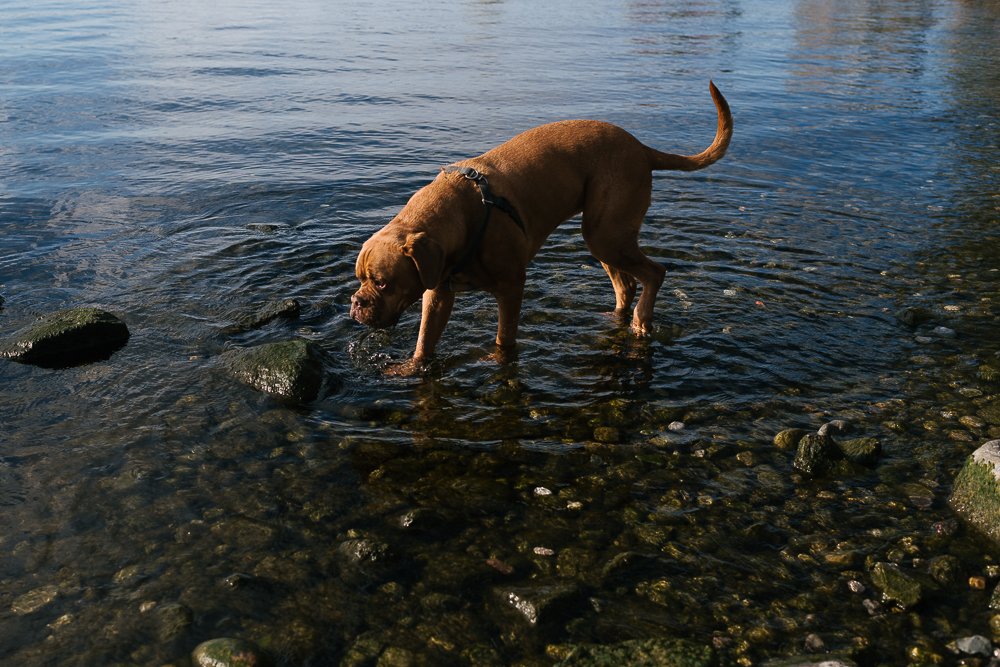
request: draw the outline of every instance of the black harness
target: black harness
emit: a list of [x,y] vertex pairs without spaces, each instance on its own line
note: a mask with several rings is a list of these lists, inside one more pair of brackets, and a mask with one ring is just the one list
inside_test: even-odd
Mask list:
[[498,209],[505,213],[516,223],[523,233],[527,234],[523,221],[514,207],[506,198],[494,195],[489,186],[486,176],[474,168],[449,165],[442,170],[446,173],[459,173],[477,186],[480,192],[485,211],[483,219],[473,236],[472,243],[467,247],[451,270],[445,284],[450,286],[451,278],[465,269],[467,264],[478,251],[481,245],[494,208]]

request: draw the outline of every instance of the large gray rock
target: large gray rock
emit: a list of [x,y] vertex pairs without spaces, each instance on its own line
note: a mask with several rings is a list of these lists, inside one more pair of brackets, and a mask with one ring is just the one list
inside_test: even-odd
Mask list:
[[105,359],[128,342],[130,334],[126,324],[117,316],[97,308],[84,307],[65,310],[46,315],[33,324],[18,331],[0,345],[0,356],[19,362],[47,367],[67,367]]
[[316,398],[323,384],[325,375],[322,350],[314,343],[300,338],[287,341],[266,344],[227,352],[223,355],[225,365],[235,377],[260,391],[301,402],[307,402]]
[[965,521],[996,542],[1000,543],[1000,440],[992,440],[979,447],[967,460],[956,478],[952,494],[949,501],[951,506]]

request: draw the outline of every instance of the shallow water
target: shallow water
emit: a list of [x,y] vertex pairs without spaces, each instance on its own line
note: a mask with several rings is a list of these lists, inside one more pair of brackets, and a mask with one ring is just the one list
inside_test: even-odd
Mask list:
[[[91,303],[122,314],[133,336],[108,362],[57,371],[0,362],[0,660],[14,664],[178,664],[205,638],[240,635],[260,643],[282,664],[372,664],[405,658],[421,664],[550,664],[553,644],[658,637],[690,637],[740,665],[809,651],[850,650],[863,665],[947,654],[946,643],[970,634],[990,635],[988,596],[997,579],[996,550],[952,522],[946,502],[956,468],[998,428],[971,419],[1000,388],[976,375],[982,363],[998,363],[1000,12],[991,2],[681,2],[585,3],[471,2],[429,7],[407,3],[7,2],[0,12],[0,333],[6,336],[45,312]],[[483,151],[528,127],[569,116],[608,119],[664,151],[694,153],[708,145],[715,127],[707,80],[722,88],[735,112],[735,139],[724,161],[696,174],[658,174],[640,243],[669,273],[657,303],[655,336],[638,341],[607,315],[614,293],[571,221],[555,232],[530,269],[516,362],[501,367],[482,359],[491,352],[496,306],[483,295],[462,294],[435,367],[425,378],[383,378],[382,365],[411,353],[419,317],[414,309],[391,331],[367,331],[347,316],[357,250],[442,165]],[[231,380],[218,361],[221,351],[296,336],[312,339],[329,352],[330,392],[307,406],[286,405]],[[816,427],[837,417],[883,442],[878,466],[804,480],[770,439],[786,426]],[[958,574],[907,614],[879,602],[867,572],[876,560],[920,568],[953,556]],[[506,590],[568,585],[574,606],[533,627],[502,603]],[[301,318],[238,334],[226,327],[261,303],[290,296],[304,303]],[[927,307],[935,321],[913,330],[894,315],[903,307]]]

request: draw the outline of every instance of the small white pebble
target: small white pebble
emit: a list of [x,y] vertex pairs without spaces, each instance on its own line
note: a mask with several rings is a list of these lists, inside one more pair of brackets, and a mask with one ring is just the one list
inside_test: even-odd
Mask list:
[[941,326],[937,326],[933,331],[933,333],[941,337],[950,338],[955,337],[956,333],[954,330],[947,327]]
[[855,580],[850,580],[847,585],[850,591],[854,593],[861,593],[865,591],[865,587],[863,583],[859,581]]
[[552,495],[552,491],[544,486],[539,486],[534,488],[534,494],[537,496],[548,496]]
[[668,430],[673,431],[680,431],[685,428],[685,424],[680,421],[672,421],[668,426]]
[[583,507],[583,503],[579,501],[569,501],[566,505],[567,509],[572,510],[581,510]]
[[534,548],[533,551],[536,555],[545,556],[553,556],[555,553],[555,551],[549,548],[540,546]]

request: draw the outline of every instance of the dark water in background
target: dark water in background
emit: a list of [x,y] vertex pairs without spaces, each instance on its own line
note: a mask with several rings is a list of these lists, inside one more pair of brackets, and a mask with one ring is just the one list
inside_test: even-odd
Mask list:
[[[989,634],[985,598],[960,583],[917,614],[870,614],[844,584],[951,517],[945,504],[953,472],[991,430],[960,419],[999,389],[977,380],[976,368],[997,354],[1000,8],[986,1],[529,3],[109,2],[6,2],[0,12],[0,331],[7,333],[54,309],[92,303],[123,314],[133,334],[128,346],[105,363],[58,371],[0,363],[0,660],[21,664],[157,664],[179,660],[199,641],[223,634],[253,637],[290,664],[336,664],[365,641],[407,651],[418,661],[476,663],[461,647],[488,645],[498,659],[542,661],[546,643],[679,635],[713,643],[743,662],[800,652],[811,633],[833,650],[866,643],[879,659],[898,663],[912,644],[934,651],[959,635]],[[483,363],[495,333],[495,305],[484,295],[461,296],[435,373],[426,379],[385,380],[378,367],[412,352],[419,315],[414,310],[391,332],[368,332],[346,316],[357,249],[443,164],[479,153],[535,124],[575,116],[614,121],[663,151],[694,153],[710,143],[715,121],[706,83],[712,78],[735,110],[736,135],[725,161],[697,174],[659,175],[640,243],[670,270],[656,309],[657,336],[639,342],[602,314],[614,304],[610,285],[571,222],[555,232],[530,269],[516,364]],[[232,381],[216,362],[220,351],[295,335],[322,343],[343,386],[307,407],[285,406]],[[886,452],[877,470],[823,483],[792,483],[791,453],[774,451],[770,437],[786,426],[816,427],[838,416],[881,438]],[[557,627],[523,630],[490,603],[493,586],[573,580],[601,604]],[[623,550],[656,552],[662,571],[614,585],[556,558],[585,552],[595,571]],[[307,305],[300,320],[234,336],[223,329],[262,301],[287,297]],[[945,544],[922,544],[905,559],[957,554],[966,575],[989,571],[992,551],[962,532]],[[358,538],[392,547],[396,569],[355,572],[343,546]],[[547,483],[583,500],[581,526],[536,506],[533,484]],[[442,515],[449,529],[416,539],[386,525],[414,507]],[[906,328],[893,314],[906,305],[928,307],[946,330]],[[473,572],[488,558],[516,563],[513,574],[461,578],[440,563]],[[838,570],[819,554],[848,542],[855,559]],[[259,584],[236,594],[220,581],[242,572]],[[601,427],[616,428],[620,445],[600,448],[592,442]],[[663,540],[641,538],[634,516],[666,531]],[[652,581],[669,581],[670,600],[649,593]],[[580,479],[606,479],[598,491],[582,489]],[[537,556],[536,544],[552,544],[556,556]],[[178,607],[187,621],[163,630]],[[25,598],[47,601],[25,614]]]

